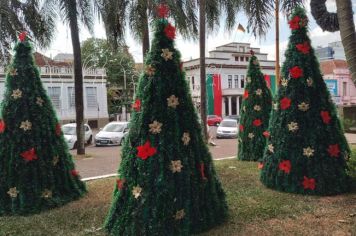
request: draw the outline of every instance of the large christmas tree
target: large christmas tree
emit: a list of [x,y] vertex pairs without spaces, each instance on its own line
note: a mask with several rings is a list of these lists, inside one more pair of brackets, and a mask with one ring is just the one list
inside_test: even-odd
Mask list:
[[271,108],[271,93],[264,78],[264,76],[261,71],[259,62],[253,51],[251,50],[252,55],[250,59],[247,75],[247,83],[243,97],[239,130],[238,147],[238,160],[253,161],[262,160],[264,148],[265,148],[266,140],[269,136],[267,129],[268,127]]
[[227,210],[224,193],[215,172],[211,156],[206,145],[203,140],[201,128],[191,98],[180,59],[180,53],[174,48],[175,28],[164,17],[167,13],[167,8],[163,5],[159,9],[159,14],[162,18],[155,21],[155,32],[151,49],[145,60],[145,73],[141,76],[136,99],[133,106],[135,111],[130,124],[130,133],[123,147],[121,165],[119,169],[119,178],[114,192],[113,203],[104,226],[111,235],[187,235],[208,229],[220,223],[226,218]]
[[38,70],[35,65],[32,53],[32,48],[25,33],[20,33],[20,40],[15,47],[15,54],[6,77],[6,92],[1,106],[0,133],[0,215],[11,214],[28,214],[37,213],[43,210],[61,205],[78,198],[85,193],[85,185],[80,180],[70,155],[50,100],[47,96],[42,84]]
[[268,187],[283,191],[296,193],[326,195],[336,194],[348,191],[350,186],[350,180],[346,173],[347,166],[345,161],[349,158],[350,151],[338,118],[336,110],[320,71],[318,62],[308,36],[307,24],[308,20],[304,9],[297,7],[291,17],[289,24],[292,31],[282,71],[283,76],[270,122],[270,137],[264,155],[261,181]]

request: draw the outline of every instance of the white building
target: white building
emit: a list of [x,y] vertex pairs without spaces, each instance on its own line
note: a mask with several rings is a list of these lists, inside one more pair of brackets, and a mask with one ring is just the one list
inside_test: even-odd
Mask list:
[[[40,72],[43,85],[46,90],[48,95],[52,101],[58,117],[61,121],[63,123],[75,122],[75,105],[74,82],[73,68],[69,63],[56,62],[38,53],[35,53],[36,62],[39,67]],[[109,119],[108,112],[107,101],[106,78],[106,74],[104,69],[83,69],[84,109],[84,119],[92,128],[101,127],[107,123]],[[0,67],[0,102],[3,98],[5,87],[5,81],[6,73],[4,68]]]
[[[217,47],[215,50],[209,52],[209,57],[206,58],[206,69],[207,75],[218,75],[221,79],[221,84],[218,85],[214,84],[213,86],[221,87],[222,96],[221,113],[222,116],[233,115],[239,115],[239,111],[242,103],[242,96],[244,92],[245,78],[247,73],[247,69],[251,55],[249,50],[253,50],[260,63],[262,71],[265,75],[274,76],[275,74],[275,61],[271,61],[267,59],[267,53],[260,53],[260,48],[251,48],[249,43],[240,43],[235,42]],[[198,108],[200,104],[200,69],[199,58],[184,62],[183,66],[186,72],[187,81],[189,81],[193,101]],[[220,115],[218,111],[217,115]]]
[[322,47],[320,46],[315,49],[315,53],[319,61],[330,60],[334,60],[332,59],[339,60],[346,60],[345,51],[344,53],[344,48],[341,41],[339,41],[335,42],[329,43],[327,47]]

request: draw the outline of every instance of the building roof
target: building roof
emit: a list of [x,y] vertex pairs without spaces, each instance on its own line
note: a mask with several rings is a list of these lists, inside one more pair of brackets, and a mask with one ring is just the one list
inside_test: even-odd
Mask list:
[[320,63],[320,67],[322,74],[326,75],[331,74],[333,74],[335,69],[348,69],[348,66],[346,61],[344,60],[327,60],[325,61],[321,61]]
[[68,62],[65,62],[55,61],[48,57],[40,53],[36,52],[34,54],[34,58],[37,65],[37,66],[41,67],[48,66],[67,67],[69,66]]
[[71,62],[75,59],[74,58],[73,54],[69,53],[59,53],[55,56],[54,56],[53,60],[56,61],[64,61],[69,62],[67,61]]

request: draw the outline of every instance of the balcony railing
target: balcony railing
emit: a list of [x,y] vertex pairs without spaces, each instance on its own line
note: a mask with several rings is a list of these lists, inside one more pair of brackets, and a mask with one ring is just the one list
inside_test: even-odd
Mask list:
[[[41,67],[39,68],[41,75],[45,75],[52,76],[50,75],[64,76],[73,75],[73,67]],[[83,70],[83,76],[106,76],[106,70],[101,68],[89,68]],[[0,67],[0,74],[5,74],[6,72],[4,67]]]

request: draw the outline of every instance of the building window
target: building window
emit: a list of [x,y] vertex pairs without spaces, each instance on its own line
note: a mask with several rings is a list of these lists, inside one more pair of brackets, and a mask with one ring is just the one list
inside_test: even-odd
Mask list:
[[245,47],[244,46],[240,46],[239,49],[240,52],[245,52]]
[[194,76],[191,77],[192,85],[193,91],[195,88],[195,81]]
[[228,88],[232,88],[232,75],[228,75]]
[[240,87],[238,85],[239,80],[238,82],[238,75],[235,75],[234,78],[234,87],[236,88]]
[[235,61],[239,61],[239,57],[235,57]]
[[98,105],[97,100],[97,92],[96,87],[86,87],[87,106],[87,108],[97,108]]
[[242,55],[240,58],[241,63],[242,62],[244,61],[244,57]]
[[70,109],[75,107],[75,96],[74,87],[68,87],[68,95],[69,107]]
[[244,88],[244,80],[245,76],[243,75],[239,76],[241,77],[241,88]]
[[52,104],[55,108],[55,109],[59,110],[61,106],[60,102],[61,102],[60,98],[61,92],[61,88],[59,87],[48,87],[48,96],[50,97]]
[[343,96],[347,96],[347,82],[343,82]]
[[249,57],[248,57],[245,58],[247,63],[249,61]]

